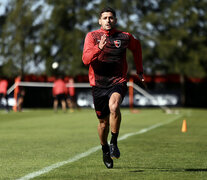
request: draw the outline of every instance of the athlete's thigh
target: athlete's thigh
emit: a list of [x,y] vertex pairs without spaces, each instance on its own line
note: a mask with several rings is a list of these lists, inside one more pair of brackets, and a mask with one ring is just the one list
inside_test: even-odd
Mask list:
[[122,101],[122,97],[121,94],[117,93],[119,92],[116,92],[112,93],[112,94],[109,100],[109,106],[113,105],[111,104],[116,104],[118,107],[120,105]]
[[122,84],[118,84],[111,88],[110,95],[109,93],[110,97],[109,102],[109,106],[114,103],[117,103],[115,104],[120,105],[124,98],[126,94],[127,90],[127,88],[126,83],[120,83]]
[[92,93],[93,97],[94,105],[97,117],[99,118],[97,119],[102,119],[106,118],[109,114],[110,113],[108,105],[109,99],[105,94],[106,94],[105,89],[97,88],[98,87],[93,87],[92,89]]

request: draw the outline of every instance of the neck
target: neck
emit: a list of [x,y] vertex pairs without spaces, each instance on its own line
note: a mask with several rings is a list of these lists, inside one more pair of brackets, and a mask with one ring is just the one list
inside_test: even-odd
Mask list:
[[116,30],[115,28],[109,29],[111,30],[106,30],[101,27],[101,29],[105,34],[109,35],[113,34]]

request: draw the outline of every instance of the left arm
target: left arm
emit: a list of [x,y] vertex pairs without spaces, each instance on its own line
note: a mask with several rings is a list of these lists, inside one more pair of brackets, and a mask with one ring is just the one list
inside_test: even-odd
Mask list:
[[137,73],[140,77],[140,74],[142,77],[143,71],[142,56],[142,51],[140,41],[136,39],[130,34],[129,33],[130,38],[130,42],[128,47],[132,52],[136,68]]

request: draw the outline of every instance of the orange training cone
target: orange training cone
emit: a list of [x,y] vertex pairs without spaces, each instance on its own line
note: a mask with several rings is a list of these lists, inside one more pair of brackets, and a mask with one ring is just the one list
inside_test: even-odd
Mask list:
[[183,120],[182,127],[181,131],[183,132],[187,132],[187,125],[186,120]]

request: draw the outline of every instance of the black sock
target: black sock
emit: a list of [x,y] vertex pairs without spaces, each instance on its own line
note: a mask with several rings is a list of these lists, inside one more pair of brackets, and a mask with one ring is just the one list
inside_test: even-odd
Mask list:
[[102,151],[105,153],[109,152],[109,145],[107,144],[103,145],[102,146]]
[[112,137],[111,138],[110,144],[113,144],[117,145],[117,141],[118,135],[120,133],[115,133],[111,132]]

